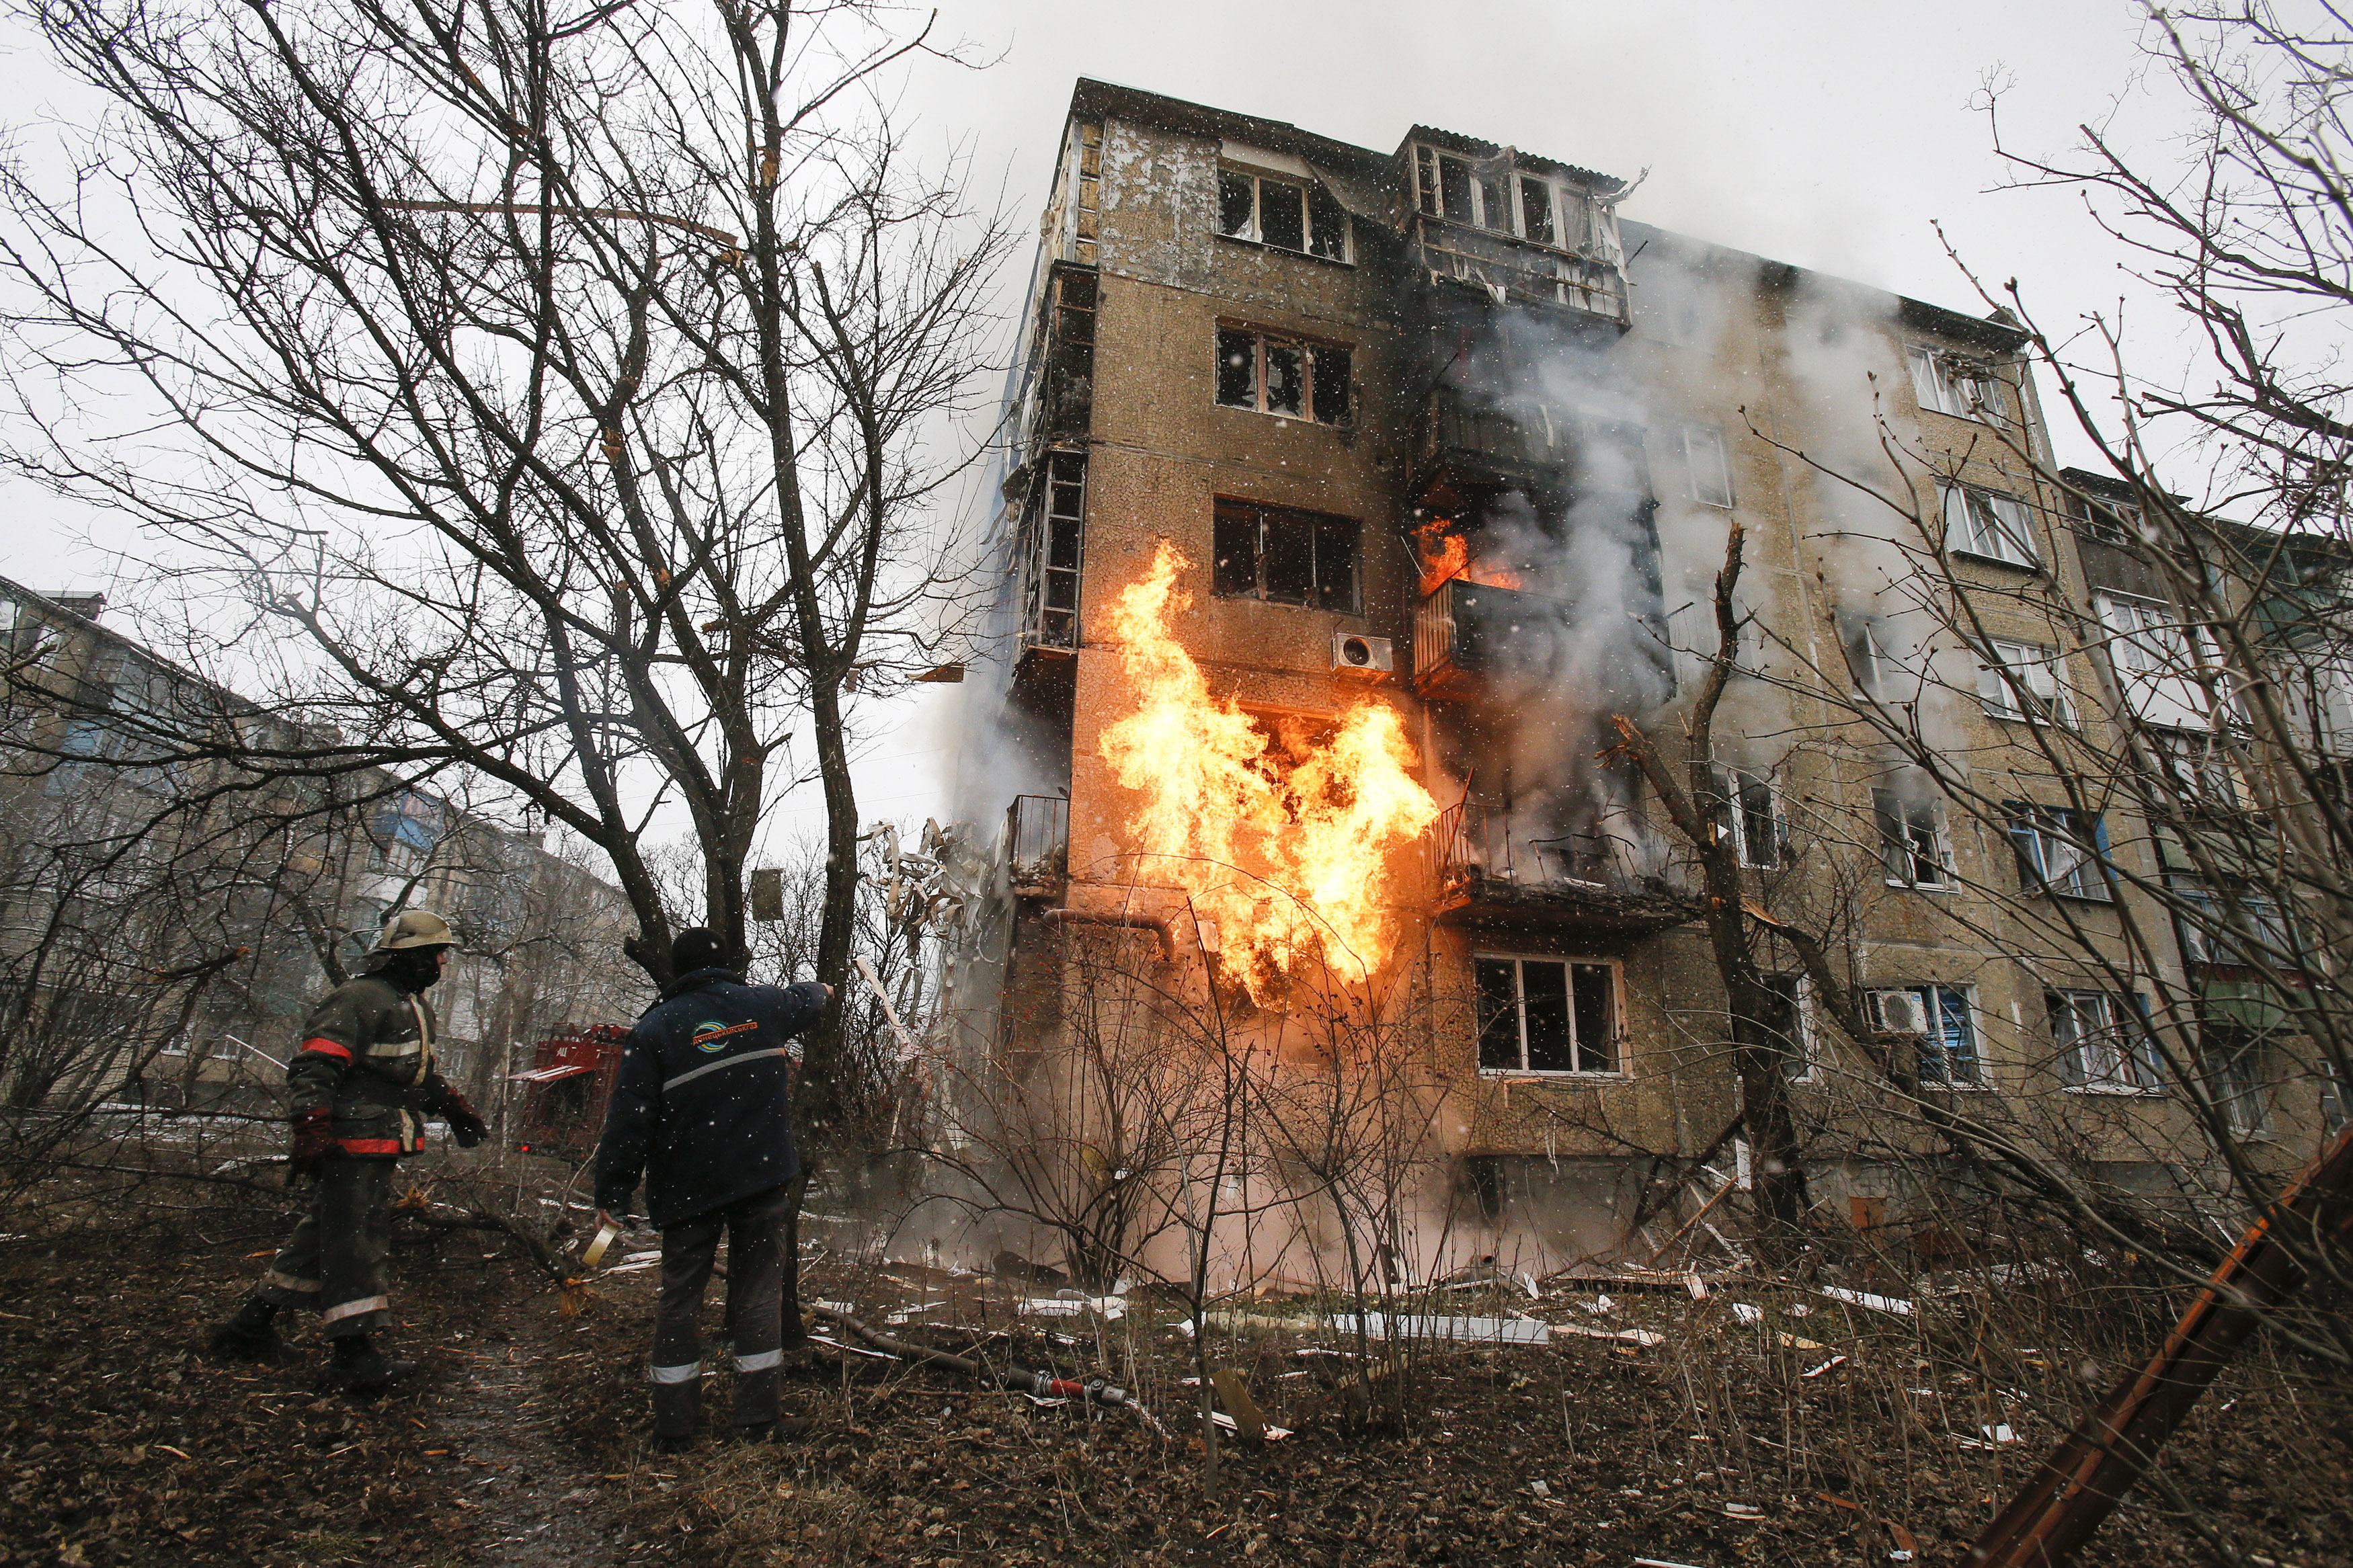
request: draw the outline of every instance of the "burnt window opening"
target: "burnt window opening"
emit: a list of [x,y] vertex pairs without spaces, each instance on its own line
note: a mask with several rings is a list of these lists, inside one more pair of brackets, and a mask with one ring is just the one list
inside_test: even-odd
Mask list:
[[1615,971],[1610,964],[1570,960],[1474,954],[1480,1069],[1488,1072],[1609,1075],[1620,1072],[1617,1044]]
[[1349,257],[1349,221],[1345,210],[1322,184],[1283,180],[1221,168],[1219,178],[1219,233],[1224,237],[1343,262]]
[[1512,207],[1508,195],[1510,175],[1482,175],[1478,181],[1482,211],[1482,226],[1499,232],[1511,233],[1514,227]]
[[1476,187],[1470,161],[1427,146],[1416,147],[1419,209],[1428,215],[1466,224],[1477,223],[1474,192]]
[[1358,563],[1361,528],[1356,521],[1223,500],[1217,504],[1214,526],[1213,588],[1219,596],[1242,597],[1351,614],[1359,609]]
[[1958,885],[1941,805],[1934,800],[1905,800],[1892,790],[1873,790],[1873,798],[1885,879],[1889,886],[1919,889],[1949,889]]
[[1339,345],[1311,342],[1242,328],[1220,327],[1216,335],[1216,399],[1219,405],[1336,426],[1349,422],[1351,351]]
[[1794,1084],[1812,1081],[1813,1068],[1810,1025],[1806,1014],[1809,986],[1802,974],[1767,973],[1758,977],[1763,994],[1755,1023],[1778,1058],[1784,1080]]
[[1541,244],[1553,245],[1556,240],[1551,189],[1547,183],[1524,175],[1520,179],[1521,213],[1522,233],[1525,237]]
[[1079,128],[1076,188],[1073,204],[1072,238],[1071,258],[1092,266],[1098,258],[1103,128],[1100,123],[1085,123]]
[[1026,546],[1023,633],[1028,645],[1075,649],[1079,640],[1079,587],[1083,552],[1086,460],[1083,452],[1056,451],[1046,455],[1044,470],[1034,495]]
[[1720,837],[1728,837],[1734,844],[1739,864],[1751,868],[1778,869],[1790,863],[1787,826],[1770,775],[1763,772],[1718,766],[1713,770],[1716,801],[1716,830]]

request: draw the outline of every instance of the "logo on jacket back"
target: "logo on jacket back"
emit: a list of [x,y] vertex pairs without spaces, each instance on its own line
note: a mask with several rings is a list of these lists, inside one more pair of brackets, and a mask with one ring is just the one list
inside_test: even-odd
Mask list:
[[719,1020],[706,1020],[697,1024],[691,1032],[691,1041],[700,1050],[706,1053],[714,1053],[724,1048],[727,1039],[740,1034],[754,1030],[759,1026],[755,1019],[730,1025]]

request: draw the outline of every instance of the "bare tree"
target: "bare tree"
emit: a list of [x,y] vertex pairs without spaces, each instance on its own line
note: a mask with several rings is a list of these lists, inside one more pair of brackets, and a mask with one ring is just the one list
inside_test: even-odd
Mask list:
[[[61,190],[12,174],[5,263],[24,301],[11,323],[24,409],[46,443],[14,455],[23,469],[153,524],[223,668],[313,722],[239,762],[257,775],[381,767],[412,782],[458,769],[602,851],[636,915],[631,956],[665,980],[670,920],[641,839],[673,814],[691,825],[710,923],[744,947],[745,866],[766,804],[802,775],[786,757],[796,718],[808,716],[829,841],[818,971],[841,987],[851,945],[859,824],[849,768],[856,694],[884,689],[940,626],[950,542],[928,531],[934,496],[965,462],[951,427],[978,363],[984,289],[1007,240],[1002,226],[964,211],[955,177],[916,172],[885,95],[902,64],[942,52],[868,5],[717,5],[704,12],[599,5],[214,7],[58,0],[33,11],[61,60],[113,106]],[[814,1127],[829,1117],[837,1025],[811,1044],[803,1114]],[[217,589],[248,607],[227,625]]]

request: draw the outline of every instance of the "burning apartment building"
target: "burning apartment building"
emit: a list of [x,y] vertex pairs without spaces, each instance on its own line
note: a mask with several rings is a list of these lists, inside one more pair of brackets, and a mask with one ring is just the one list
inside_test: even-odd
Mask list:
[[[1088,80],[1072,96],[1009,403],[999,553],[1004,660],[965,771],[968,818],[998,845],[995,901],[955,961],[952,994],[965,1061],[959,1136],[997,1137],[1028,1215],[1078,1250],[1143,1256],[1214,1186],[1235,1217],[1211,1279],[1308,1278],[1350,1238],[1345,1185],[1370,1182],[1365,1239],[1407,1274],[1482,1254],[1552,1263],[1637,1245],[1659,1170],[1710,1153],[1735,1181],[1739,1098],[1688,855],[1613,742],[1612,716],[1631,715],[1673,753],[1680,713],[1717,647],[1714,582],[1736,519],[1745,531],[1740,668],[1715,724],[1721,820],[1763,898],[1834,913],[1874,1019],[1912,1041],[1930,1086],[2011,1097],[2135,1087],[2132,1061],[2085,1046],[2104,1001],[2000,956],[2001,906],[1974,890],[2003,882],[2021,845],[1957,833],[1936,797],[1841,723],[1841,704],[1967,657],[1920,629],[1920,578],[1886,495],[1936,520],[1961,577],[2086,592],[2067,510],[2034,475],[2050,451],[2014,321],[1896,297],[1621,217],[1627,179],[1425,125],[1388,151],[1353,146],[1274,121]],[[1767,979],[1779,999],[1788,1093],[1813,1125],[1817,1218],[1875,1225],[1906,1196],[1834,1095],[1852,1046],[1820,1026],[1793,959]],[[1943,681],[1984,700],[1919,701],[1916,720],[1957,752],[1998,746],[2069,678],[2025,639],[1993,643],[2014,676]],[[1155,1038],[1141,1078],[1108,1064],[1104,1039],[1123,1030]],[[1265,1064],[1262,1093],[1200,1064],[1239,1051]],[[1142,1102],[1155,1094],[1215,1101],[1218,1117],[1181,1122]],[[1370,1121],[1380,1157],[1335,1150],[1330,1127]],[[1232,1123],[1256,1116],[1268,1156],[1243,1159]],[[1926,459],[1916,473],[1881,459],[1887,438]]]

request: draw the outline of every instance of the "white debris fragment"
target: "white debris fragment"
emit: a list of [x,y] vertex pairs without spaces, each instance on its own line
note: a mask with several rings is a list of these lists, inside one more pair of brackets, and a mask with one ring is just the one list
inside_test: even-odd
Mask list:
[[[1239,1431],[1235,1418],[1221,1411],[1212,1411],[1211,1419],[1219,1430],[1230,1433]],[[1292,1430],[1269,1424],[1263,1427],[1264,1440],[1272,1441],[1285,1438],[1292,1435]]]
[[1607,1315],[1614,1310],[1614,1302],[1607,1294],[1598,1296],[1592,1304],[1585,1308],[1587,1311],[1598,1315]]
[[1835,1355],[1817,1365],[1804,1372],[1799,1375],[1808,1379],[1817,1378],[1848,1361],[1848,1357],[1842,1354]]
[[1732,1309],[1738,1321],[1745,1325],[1754,1325],[1761,1322],[1763,1316],[1761,1309],[1746,1303],[1732,1303]]
[[1852,1305],[1893,1315],[1910,1317],[1916,1315],[1914,1303],[1905,1300],[1834,1287],[1816,1287],[1817,1292],[1830,1299]]
[[[1538,1320],[1477,1317],[1443,1317],[1365,1313],[1362,1331],[1369,1335],[1406,1337],[1451,1342],[1547,1344],[1552,1326]],[[1353,1315],[1336,1315],[1332,1321],[1335,1329],[1342,1332],[1356,1332],[1358,1320]]]

